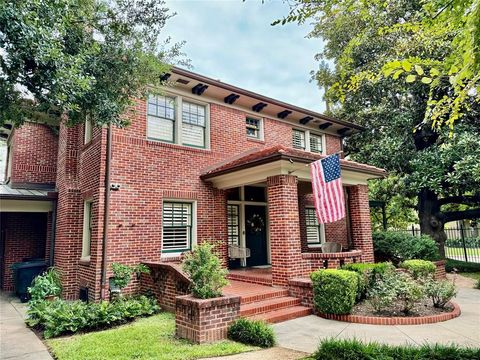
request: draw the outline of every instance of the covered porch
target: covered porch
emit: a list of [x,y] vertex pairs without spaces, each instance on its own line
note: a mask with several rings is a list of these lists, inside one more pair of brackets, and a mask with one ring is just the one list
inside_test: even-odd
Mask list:
[[[209,182],[216,188],[225,191],[227,202],[227,221],[228,233],[230,278],[234,279],[278,286],[287,286],[289,279],[305,276],[317,268],[335,268],[345,263],[373,261],[373,249],[372,245],[367,183],[368,179],[384,176],[384,170],[342,159],[341,164],[347,215],[345,219],[329,224],[318,224],[314,213],[309,164],[324,156],[299,150],[276,146],[245,154],[237,158],[208,170],[202,176],[203,180]],[[333,242],[341,245],[342,250],[334,253],[323,253],[321,249],[324,242]]]

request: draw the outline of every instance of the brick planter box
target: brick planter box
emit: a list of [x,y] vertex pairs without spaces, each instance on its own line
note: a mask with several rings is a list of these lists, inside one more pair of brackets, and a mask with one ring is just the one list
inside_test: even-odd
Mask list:
[[435,323],[449,320],[458,317],[461,313],[459,306],[455,303],[451,302],[449,303],[455,308],[450,312],[439,314],[426,316],[412,317],[378,317],[372,316],[350,315],[343,315],[327,314],[315,313],[319,316],[326,319],[355,323],[378,325],[418,325]]
[[233,321],[239,317],[240,311],[240,297],[228,295],[211,299],[199,299],[195,298],[190,295],[176,296],[176,336],[182,338],[187,339],[198,344],[221,340],[227,338],[227,328]]
[[436,280],[441,280],[446,279],[446,274],[445,265],[446,261],[445,260],[441,260],[439,261],[435,261],[436,269],[434,276]]

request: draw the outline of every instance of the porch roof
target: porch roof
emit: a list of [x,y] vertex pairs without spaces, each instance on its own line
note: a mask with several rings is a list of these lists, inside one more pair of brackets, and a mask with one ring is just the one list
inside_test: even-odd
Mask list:
[[31,189],[17,188],[13,188],[8,184],[0,184],[0,210],[3,212],[47,212],[52,211],[52,203],[57,197],[57,192],[52,188],[43,187]]
[[[308,164],[315,161],[327,157],[323,155],[285,147],[279,145],[259,150],[251,151],[229,159],[206,170],[201,176],[202,180],[217,182],[230,175],[244,173],[250,171],[254,168],[259,169],[261,168],[270,169],[268,176],[282,174],[293,174],[298,176],[302,180],[310,181],[309,169]],[[342,178],[348,177],[359,181],[359,183],[366,183],[367,179],[384,177],[387,172],[383,169],[349,160],[340,159],[342,171]],[[356,183],[353,179],[351,183]],[[344,183],[349,183],[349,181],[344,181]],[[275,164],[279,166],[272,166]]]

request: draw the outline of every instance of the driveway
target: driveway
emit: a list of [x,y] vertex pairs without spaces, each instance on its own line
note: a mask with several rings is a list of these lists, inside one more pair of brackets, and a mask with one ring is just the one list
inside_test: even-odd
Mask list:
[[382,326],[376,325],[356,324],[323,319],[313,315],[288,321],[274,325],[278,341],[278,346],[308,353],[312,353],[316,350],[321,339],[330,338],[344,339],[355,338],[365,341],[373,341],[395,345],[408,344],[440,343],[444,344],[453,343],[466,346],[480,347],[480,290],[469,288],[459,288],[457,297],[453,300],[460,305],[462,313],[459,317],[448,321],[434,324],[420,325]]
[[26,308],[25,304],[20,303],[18,299],[13,297],[8,294],[0,292],[0,358],[3,360],[53,360],[45,346],[35,334],[25,326],[24,319]]

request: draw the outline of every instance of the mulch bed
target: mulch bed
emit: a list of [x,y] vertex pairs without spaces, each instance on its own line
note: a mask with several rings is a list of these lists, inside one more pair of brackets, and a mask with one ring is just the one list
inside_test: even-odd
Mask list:
[[381,312],[375,312],[374,310],[368,302],[369,301],[363,301],[355,305],[351,314],[352,315],[368,316],[381,317],[414,317],[425,316],[438,315],[451,312],[454,308],[451,304],[447,304],[444,308],[434,308],[430,299],[418,303],[414,306],[410,313],[406,314],[402,311],[403,307],[402,302],[398,301],[393,304],[389,309]]

